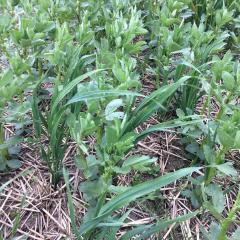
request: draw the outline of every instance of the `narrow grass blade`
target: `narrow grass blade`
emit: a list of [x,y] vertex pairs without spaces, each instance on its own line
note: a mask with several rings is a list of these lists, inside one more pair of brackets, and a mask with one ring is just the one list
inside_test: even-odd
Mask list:
[[77,228],[77,226],[75,220],[75,213],[74,208],[73,201],[71,193],[69,179],[69,175],[66,169],[64,167],[63,170],[63,175],[66,186],[67,194],[68,204],[69,214],[71,221],[72,228],[74,233],[78,240],[82,239],[80,234]]
[[145,182],[132,187],[125,192],[112,199],[108,203],[104,205],[100,211],[99,215],[107,214],[111,213],[116,210],[137,199],[138,198],[146,195],[156,190],[177,180],[178,179],[190,174],[195,171],[197,171],[201,168],[196,167],[192,167],[190,168],[185,168],[172,173],[169,173],[156,179]]
[[[13,239],[17,232],[17,230],[21,222],[21,213],[19,210],[14,220],[13,226],[11,232],[11,239]],[[24,205],[26,201],[26,194],[25,194],[22,200],[20,205],[20,209],[23,208]]]
[[37,102],[36,91],[34,91],[33,95],[32,108],[33,120],[33,124],[35,132],[36,137],[39,138],[40,138],[42,129],[41,123],[41,119],[39,110]]
[[176,120],[165,122],[159,124],[153,125],[155,126],[150,127],[136,136],[135,142],[137,142],[141,140],[150,134],[154,132],[162,131],[166,131],[168,129],[185,126],[194,124],[199,123],[203,120],[196,119],[198,120],[187,120],[191,118],[191,116],[188,116],[186,119]]
[[58,105],[63,99],[66,95],[70,93],[73,88],[78,84],[87,78],[91,76],[104,70],[105,69],[97,69],[99,70],[95,70],[82,75],[78,77],[66,85],[56,98],[52,104],[52,108],[51,110],[53,113],[56,109]]
[[83,234],[89,231],[97,226],[100,222],[104,220],[105,217],[110,215],[115,211],[124,206],[137,199],[153,192],[160,188],[173,182],[194,172],[195,171],[197,171],[201,168],[195,167],[191,167],[189,168],[185,168],[172,173],[169,173],[165,175],[149,181],[142,183],[130,188],[126,191],[120,194],[105,204],[101,209],[98,217],[87,222],[82,225],[80,229],[82,234]]
[[169,97],[185,82],[192,77],[188,76],[185,76],[181,78],[176,82],[163,87],[151,93],[150,96],[146,97],[136,109],[135,112],[137,112],[144,108],[144,107],[148,106],[149,102],[154,101],[157,103],[162,105],[163,102]]
[[[54,113],[53,119],[50,120],[52,121],[50,126],[51,126],[49,130],[51,136],[57,136],[57,135],[62,118],[65,112],[64,109],[60,109],[55,115]],[[54,146],[55,146],[57,141],[56,137],[51,137],[50,142],[51,145]],[[63,129],[59,130],[62,131],[61,132],[65,130]]]
[[126,123],[122,131],[122,135],[127,132],[132,131],[151,116],[158,110],[161,108],[164,109],[164,105],[167,100],[171,97],[182,84],[190,78],[189,76],[185,76],[179,80],[175,83],[165,86],[160,89],[155,91],[149,96],[144,98],[141,103],[133,112],[130,116],[129,120]]
[[77,94],[71,99],[67,102],[67,105],[79,102],[84,101],[90,100],[103,98],[105,97],[122,96],[139,96],[143,97],[143,95],[129,91],[111,90],[98,90],[96,91],[89,91],[86,93],[79,93]]
[[72,55],[72,57],[69,64],[67,71],[64,77],[64,81],[67,83],[69,81],[76,70],[76,68],[78,64],[80,59],[79,58],[81,52],[83,48],[82,44],[81,46],[77,46]]
[[181,60],[180,64],[183,65],[184,65],[195,70],[196,71],[200,74],[201,74],[201,71],[196,67],[192,64],[188,62],[185,60]]
[[160,220],[157,224],[153,225],[146,225],[138,227],[128,232],[121,237],[120,240],[127,240],[137,235],[140,235],[140,237],[135,238],[138,240],[142,240],[147,239],[152,235],[156,233],[159,233],[164,230],[171,225],[177,223],[188,220],[189,219],[195,216],[199,213],[199,211],[195,211],[195,212],[187,214],[184,215],[171,220]]
[[42,123],[46,128],[46,123],[41,111],[39,110],[38,101],[38,92],[43,81],[43,79],[40,79],[33,92],[32,100],[31,104],[32,112],[33,118],[32,116],[34,129],[35,130],[35,134],[37,138],[41,138],[40,137],[42,133],[46,134],[42,127]]

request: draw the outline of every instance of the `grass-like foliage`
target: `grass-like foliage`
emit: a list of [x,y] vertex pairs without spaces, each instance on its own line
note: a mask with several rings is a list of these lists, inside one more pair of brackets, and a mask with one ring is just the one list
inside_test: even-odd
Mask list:
[[[120,240],[135,239],[147,239],[173,225],[209,211],[216,220],[210,227],[210,231],[201,230],[206,239],[228,240],[228,228],[235,219],[240,200],[239,194],[227,217],[223,217],[226,193],[220,184],[214,181],[216,176],[221,179],[230,178],[234,185],[238,184],[237,171],[228,159],[229,152],[240,149],[240,111],[239,107],[240,77],[239,53],[240,45],[240,2],[236,0],[207,1],[173,0],[164,1],[160,0],[145,1],[141,0],[56,0],[0,0],[0,56],[6,63],[0,74],[0,171],[6,172],[20,167],[18,143],[22,141],[26,143],[31,140],[25,137],[24,131],[33,125],[32,140],[39,149],[39,155],[48,167],[51,177],[51,182],[57,190],[59,181],[65,180],[69,212],[73,233],[77,239],[115,239],[118,235]],[[124,234],[117,234],[128,221],[132,206],[163,187],[180,180],[185,181],[187,176],[188,183],[182,186],[182,195],[189,198],[195,210],[174,219],[162,219],[155,216],[151,224],[128,227]],[[177,131],[190,162],[188,167],[145,181],[141,176],[145,172],[150,172],[157,159],[151,156],[131,154],[138,143],[152,134],[162,131]],[[73,159],[76,168],[80,170],[84,178],[79,187],[88,209],[82,220],[75,213],[69,174],[64,163],[65,156],[69,141],[74,141],[76,148]],[[140,176],[141,182],[132,186],[125,187],[116,185],[115,179],[121,175],[125,175],[135,172]],[[4,128],[6,123],[16,126],[21,126],[16,137],[8,138]],[[146,77],[154,87],[145,94],[142,87]],[[140,131],[141,127],[151,118],[155,118],[158,123]],[[11,238],[16,233],[20,220],[20,213],[16,219]],[[218,107],[217,113],[212,115],[213,103]],[[90,147],[86,139],[94,139],[94,144]],[[130,208],[124,214],[120,214],[119,209]],[[232,239],[239,234],[239,228],[233,235]]]

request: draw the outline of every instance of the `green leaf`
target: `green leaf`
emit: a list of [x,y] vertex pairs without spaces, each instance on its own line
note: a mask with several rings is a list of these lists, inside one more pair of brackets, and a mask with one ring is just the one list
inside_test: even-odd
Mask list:
[[213,203],[208,202],[204,202],[203,205],[204,208],[210,211],[210,212],[218,221],[222,221],[223,219],[222,215],[218,212],[212,204]]
[[222,76],[223,81],[224,85],[225,86],[227,90],[232,91],[235,87],[235,81],[233,76],[229,72],[223,71]]
[[74,161],[77,168],[81,170],[85,170],[87,168],[87,164],[86,160],[81,157],[82,156],[77,155],[77,157],[76,155],[74,160],[76,161]]
[[187,62],[187,61],[182,59],[181,62],[181,64],[193,69],[199,73],[200,75],[201,73],[201,71],[199,69],[189,62]]
[[229,149],[233,149],[234,147],[234,140],[224,129],[220,128],[218,131],[218,136],[221,143],[225,148]]
[[133,168],[137,167],[141,169],[141,165],[144,168],[145,165],[148,164],[155,162],[158,159],[156,158],[152,158],[148,156],[143,156],[135,155],[130,157],[125,160],[122,166],[123,168],[127,167],[128,168]]
[[199,144],[197,142],[193,142],[189,144],[188,144],[185,149],[187,151],[192,154],[196,154],[200,151]]
[[9,155],[12,155],[10,156],[14,155],[15,155],[15,156],[19,154],[21,149],[20,146],[12,146],[8,148]]
[[121,174],[126,174],[130,172],[132,170],[136,170],[142,172],[150,170],[150,169],[147,165],[156,161],[158,159],[156,158],[152,158],[148,156],[143,156],[135,155],[130,157],[124,161],[121,167],[116,167],[116,166],[113,168],[114,172]]
[[[13,239],[13,238],[16,234],[19,227],[21,223],[22,218],[21,220],[21,218],[22,214],[21,216],[21,211],[18,211],[16,217],[15,215],[13,226],[11,230],[11,239]],[[23,208],[26,201],[26,193],[25,193],[21,201],[20,208],[21,209]]]
[[173,129],[173,128],[185,126],[190,125],[194,125],[194,124],[202,122],[202,120],[191,120],[191,116],[190,116],[183,118],[170,121],[169,121],[154,125],[155,126],[150,127],[146,130],[137,135],[136,134],[136,138],[135,142],[137,142],[141,140],[150,134],[154,132],[162,131],[166,131],[169,129]]
[[2,12],[1,14],[0,21],[0,31],[3,29],[7,28],[10,24],[11,22],[11,16],[9,14],[5,14],[5,16]]
[[143,225],[134,229],[129,231],[120,238],[120,240],[128,240],[137,235],[141,235],[135,239],[142,240],[144,240],[149,238],[152,235],[156,233],[158,233],[164,230],[169,226],[173,224],[188,220],[189,219],[195,216],[199,213],[199,211],[195,211],[195,212],[187,214],[184,215],[171,220],[159,220],[157,224],[145,225]]
[[240,232],[240,227],[237,228],[237,229],[233,234],[231,238],[231,240],[239,240]]
[[98,197],[102,194],[103,190],[103,182],[100,177],[100,179],[99,180],[89,181],[82,182],[79,186],[79,190],[84,193],[86,193],[87,197],[93,199]]
[[1,158],[1,155],[0,157],[0,171],[2,171],[6,170],[6,166],[7,168],[6,164],[6,160]]
[[154,114],[154,113],[160,109],[165,109],[164,105],[167,100],[173,95],[180,86],[190,78],[189,76],[185,76],[180,79],[176,82],[163,87],[151,93],[150,96],[145,97],[141,102],[137,108],[133,111],[123,129],[122,134],[132,131],[141,124]]
[[47,11],[47,9],[51,6],[51,2],[47,0],[38,0],[39,5],[46,11]]
[[120,218],[117,216],[113,218],[110,218],[111,222],[110,223],[106,222],[108,223],[99,224],[98,227],[104,227],[101,232],[97,235],[96,240],[103,240],[101,239],[108,240],[112,240],[116,238],[116,235],[119,229],[124,223],[124,222],[127,218],[130,213],[131,213],[132,209],[130,209],[124,214]]
[[237,177],[238,175],[238,174],[235,168],[234,168],[232,163],[231,162],[227,162],[223,164],[215,165],[215,166],[219,171],[229,176],[230,175],[234,177]]
[[41,115],[38,105],[38,101],[37,97],[38,91],[37,91],[41,82],[36,86],[36,87],[33,92],[33,98],[31,106],[32,108],[33,120],[33,124],[35,132],[36,137],[39,138],[40,138],[42,130],[41,122],[41,118],[40,115]]
[[5,141],[4,144],[0,144],[0,150],[11,147],[24,141],[25,140],[21,137],[13,137],[15,138],[11,138]]
[[209,145],[205,144],[203,146],[204,157],[205,155],[206,160],[208,163],[209,164],[214,164],[215,162],[215,152]]
[[89,91],[85,93],[79,92],[81,93],[76,94],[73,98],[68,101],[67,104],[68,105],[79,102],[84,101],[94,100],[103,98],[107,97],[120,96],[139,96],[143,97],[143,95],[129,91],[115,90],[95,90],[93,91]]
[[239,129],[236,133],[234,143],[234,148],[239,149],[240,149],[240,131]]
[[118,119],[122,119],[124,117],[124,113],[122,112],[115,112],[116,110],[122,106],[123,106],[123,100],[121,99],[117,99],[113,100],[109,103],[108,104],[105,109],[105,114],[106,120],[111,121],[117,118]]
[[110,193],[119,194],[124,192],[128,190],[129,187],[125,186],[118,186],[110,185],[108,189]]
[[210,226],[209,232],[210,238],[212,240],[217,240],[219,239],[219,235],[221,231],[221,229],[220,225],[215,222],[212,222]]
[[150,181],[145,182],[135,186],[129,189],[125,192],[119,195],[112,199],[108,203],[104,205],[100,211],[100,215],[107,214],[105,213],[110,213],[116,210],[137,199],[138,198],[157,190],[162,187],[175,181],[180,178],[199,170],[201,168],[191,167],[193,168],[188,168],[182,169],[172,173],[169,173],[163,176]]
[[54,112],[56,109],[58,105],[63,99],[63,98],[73,90],[76,85],[83,81],[87,78],[91,76],[104,70],[105,69],[98,69],[84,74],[76,78],[64,87],[63,89],[58,95],[54,101],[52,105],[51,112]]
[[201,168],[195,167],[190,167],[192,168],[187,168],[179,170],[175,172],[169,173],[156,179],[145,182],[137,185],[128,189],[127,191],[120,194],[113,198],[107,203],[102,207],[97,218],[91,220],[83,224],[82,225],[80,230],[82,235],[97,226],[105,217],[110,215],[113,212],[135,200],[159,189],[164,186],[173,182],[194,172],[195,171],[197,171]]
[[8,69],[9,70],[5,71],[1,77],[0,82],[0,87],[2,87],[6,86],[6,85],[11,83],[12,80],[13,82],[13,75],[14,77],[12,70]]
[[106,141],[107,145],[111,145],[115,143],[116,143],[116,142],[118,139],[118,132],[116,128],[112,126],[107,126],[105,130],[106,137]]
[[13,160],[8,160],[7,162],[7,166],[12,169],[17,169],[21,167],[22,165],[22,164],[19,160],[15,159],[11,159]]
[[200,189],[195,189],[197,190],[189,191],[191,190],[186,190],[182,191],[181,195],[182,195],[190,199],[191,200],[191,204],[195,207],[193,208],[199,208],[201,205],[201,195],[200,197],[196,194],[200,191],[197,191]]
[[225,197],[221,188],[221,187],[215,184],[211,184],[206,187],[205,186],[205,190],[206,194],[212,197],[212,201],[214,208],[219,212],[217,213],[222,213],[223,209],[224,211],[225,201]]
[[123,106],[123,100],[121,99],[116,99],[112,100],[109,104],[108,102],[108,105],[106,106],[105,113],[107,116],[108,114],[113,112],[117,110],[119,107]]
[[68,204],[69,214],[71,221],[71,225],[74,233],[78,240],[82,239],[81,238],[80,234],[78,230],[78,228],[76,224],[75,217],[75,212],[73,203],[73,199],[71,194],[69,178],[69,174],[67,170],[64,167],[63,170],[63,175],[67,190],[67,194]]

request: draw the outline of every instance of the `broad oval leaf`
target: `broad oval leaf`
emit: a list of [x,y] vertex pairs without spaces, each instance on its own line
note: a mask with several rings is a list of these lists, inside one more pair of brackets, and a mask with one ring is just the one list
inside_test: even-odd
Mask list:
[[12,159],[7,161],[7,166],[12,169],[16,169],[21,167],[22,165],[22,163],[17,159]]

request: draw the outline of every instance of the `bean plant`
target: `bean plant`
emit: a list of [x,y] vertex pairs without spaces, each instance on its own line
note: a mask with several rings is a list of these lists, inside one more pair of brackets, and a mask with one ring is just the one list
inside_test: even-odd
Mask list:
[[[73,233],[77,239],[115,239],[125,223],[129,223],[128,218],[132,211],[131,206],[163,187],[179,180],[186,180],[187,184],[181,185],[181,195],[191,200],[193,212],[171,219],[161,219],[156,216],[150,225],[130,226],[118,239],[147,239],[164,230],[171,225],[193,218],[198,214],[211,213],[215,220],[208,230],[202,227],[201,232],[205,239],[228,239],[228,231],[231,223],[238,223],[236,216],[239,209],[239,192],[233,205],[226,215],[224,211],[228,191],[214,179],[230,179],[235,189],[239,186],[236,165],[229,158],[229,153],[240,150],[240,119],[239,108],[240,78],[239,55],[240,3],[236,0],[209,1],[171,0],[167,1],[119,0],[70,0],[20,0],[14,1],[0,0],[0,56],[6,63],[0,74],[0,172],[19,168],[21,163],[17,144],[22,141],[35,142],[41,159],[47,166],[51,175],[50,182],[57,189],[62,180],[65,180],[69,214]],[[191,163],[185,168],[146,181],[141,178],[143,173],[150,173],[158,159],[150,155],[133,154],[136,145],[152,134],[162,131],[174,131],[178,133],[183,148]],[[68,145],[72,140],[77,147],[73,157],[75,167],[80,170],[84,178],[78,188],[86,202],[87,212],[81,220],[75,213],[68,171],[64,163]],[[16,126],[34,125],[31,140],[23,135],[7,138],[5,127],[7,123]],[[140,176],[141,182],[132,186],[117,186],[115,179],[122,175],[126,176],[133,172]],[[146,95],[143,90],[143,85],[150,82],[153,86]],[[145,124],[151,118],[157,119],[158,123],[144,128]],[[232,235],[232,239],[237,239],[239,228]],[[93,147],[88,144],[88,139],[92,139]],[[128,209],[120,214],[119,209]]]

